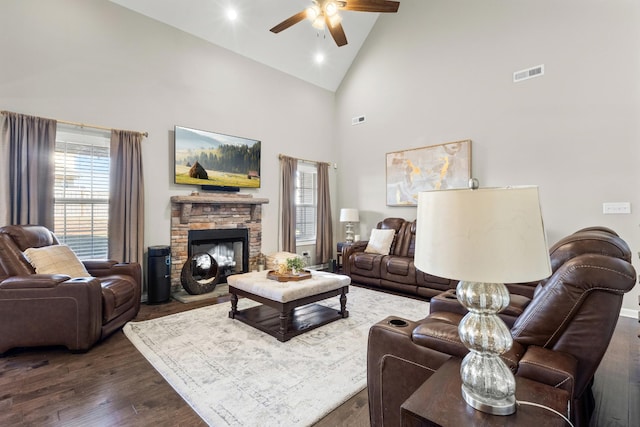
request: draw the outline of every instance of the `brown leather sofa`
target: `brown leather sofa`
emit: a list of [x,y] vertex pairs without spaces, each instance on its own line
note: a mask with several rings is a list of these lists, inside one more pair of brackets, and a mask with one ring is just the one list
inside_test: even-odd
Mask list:
[[[624,293],[632,289],[636,281],[636,271],[627,260],[600,254],[584,254],[573,257],[560,266],[546,282],[538,287],[530,303],[516,320],[511,330],[514,342],[512,347],[502,358],[517,376],[521,376],[566,390],[571,396],[571,418],[575,426],[588,426],[593,407],[592,383],[594,374],[608,346],[618,319]],[[464,357],[468,351],[460,341],[457,328],[463,314],[442,311],[430,314],[427,318],[416,321],[391,317],[383,320],[370,329],[368,345],[367,368],[371,427],[400,425],[400,405],[450,357]]]
[[15,347],[62,345],[73,351],[86,351],[98,341],[108,336],[137,315],[140,305],[141,283],[141,266],[136,263],[120,263],[110,260],[99,260],[85,261],[84,265],[92,277],[75,278],[57,274],[37,274],[23,254],[26,249],[59,244],[54,234],[44,227],[33,225],[15,225],[0,227],[0,354]]
[[407,221],[402,218],[387,218],[377,224],[376,229],[395,229],[395,236],[388,255],[384,255],[365,252],[368,241],[358,241],[350,245],[343,247],[343,273],[350,276],[352,283],[363,285],[370,288],[384,291],[428,299],[446,290],[456,287],[457,281],[434,276],[416,269],[414,262],[416,221]]

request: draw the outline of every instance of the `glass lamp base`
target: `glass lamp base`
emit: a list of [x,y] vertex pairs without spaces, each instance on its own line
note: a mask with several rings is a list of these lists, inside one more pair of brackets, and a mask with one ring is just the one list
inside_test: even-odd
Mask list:
[[515,378],[511,371],[499,356],[511,348],[513,341],[509,330],[497,313],[509,305],[509,292],[503,284],[461,281],[456,289],[457,297],[461,304],[469,310],[457,327],[461,341],[469,349],[469,353],[463,358],[461,365],[462,396],[467,403],[477,410],[495,415],[510,415],[516,411],[515,396]]
[[463,385],[461,389],[463,398],[467,404],[477,410],[494,415],[499,415],[504,416],[513,414],[516,410],[516,403],[515,396],[508,396],[505,398],[500,400],[494,399],[487,399],[486,396],[480,396],[469,390]]
[[345,241],[348,243],[353,243],[354,239],[353,223],[349,222],[348,222],[345,227],[346,231]]

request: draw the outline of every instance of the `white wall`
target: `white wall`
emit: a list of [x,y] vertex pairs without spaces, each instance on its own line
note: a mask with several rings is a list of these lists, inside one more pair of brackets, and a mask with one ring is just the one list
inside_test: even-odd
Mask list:
[[[404,0],[397,15],[382,15],[337,93],[336,124],[341,162],[350,164],[338,175],[339,207],[358,207],[361,211],[360,233],[365,237],[381,218],[393,216],[415,219],[416,208],[385,207],[385,153],[463,139],[473,140],[472,173],[483,186],[530,184],[540,185],[542,208],[550,244],[583,226],[602,225],[615,229],[630,245],[635,255],[640,248],[639,222],[640,206],[640,170],[640,2],[628,0],[538,0]],[[546,76],[516,84],[512,83],[512,72],[544,63]],[[632,215],[602,215],[602,202],[631,201]],[[623,301],[632,316],[638,311],[638,286]],[[366,114],[366,123],[352,127],[351,117]]]
[[[0,15],[0,50],[4,55],[0,68],[0,109],[109,127],[150,132],[144,143],[146,198],[146,246],[169,243],[169,196],[189,193],[193,189],[172,184],[172,129],[176,124],[263,140],[262,189],[249,192],[272,201],[264,207],[263,250],[268,253],[278,249],[278,154],[338,163],[338,170],[332,169],[335,219],[341,206],[361,209],[360,235],[366,236],[377,221],[389,215],[415,219],[415,208],[385,207],[385,153],[469,138],[473,140],[473,173],[484,186],[539,184],[550,244],[581,227],[597,224],[615,228],[636,252],[640,250],[638,172],[640,121],[640,3],[633,0],[482,0],[402,0],[399,14],[381,15],[347,77],[335,95],[132,12],[105,0],[3,0]],[[545,63],[546,76],[517,84],[511,82],[513,71]],[[631,201],[632,215],[601,215],[604,201]],[[625,296],[624,308],[638,310],[638,289]],[[351,126],[352,116],[367,114],[366,124]],[[343,237],[343,227],[335,221],[336,235]]]
[[117,128],[150,132],[143,144],[146,213],[145,246],[169,244],[170,224],[170,196],[188,194],[197,187],[173,185],[173,127],[179,125],[262,140],[261,190],[242,190],[270,200],[263,208],[263,252],[268,253],[278,250],[279,153],[294,157],[332,162],[334,94],[262,65],[104,0],[3,0],[0,15],[0,49],[4,58],[0,67],[0,109],[40,116]]

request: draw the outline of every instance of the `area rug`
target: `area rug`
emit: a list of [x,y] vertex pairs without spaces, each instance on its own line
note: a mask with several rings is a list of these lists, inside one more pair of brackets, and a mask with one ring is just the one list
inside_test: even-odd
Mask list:
[[[150,320],[125,324],[124,331],[127,337],[155,368],[208,424],[214,426],[305,426],[313,424],[366,387],[366,350],[369,327],[391,314],[414,320],[424,318],[428,313],[428,303],[351,286],[348,295],[347,308],[350,316],[298,336],[284,343],[256,329],[228,317],[230,303],[224,303]],[[339,309],[339,299],[336,297],[320,302],[324,305]],[[239,300],[238,309],[244,309],[256,303],[244,298]]]

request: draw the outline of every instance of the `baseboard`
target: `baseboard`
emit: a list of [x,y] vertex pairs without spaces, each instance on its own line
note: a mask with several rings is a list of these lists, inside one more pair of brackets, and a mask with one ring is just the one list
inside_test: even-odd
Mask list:
[[622,308],[620,312],[620,316],[622,317],[626,317],[635,319],[640,320],[640,314],[638,310],[628,309]]

